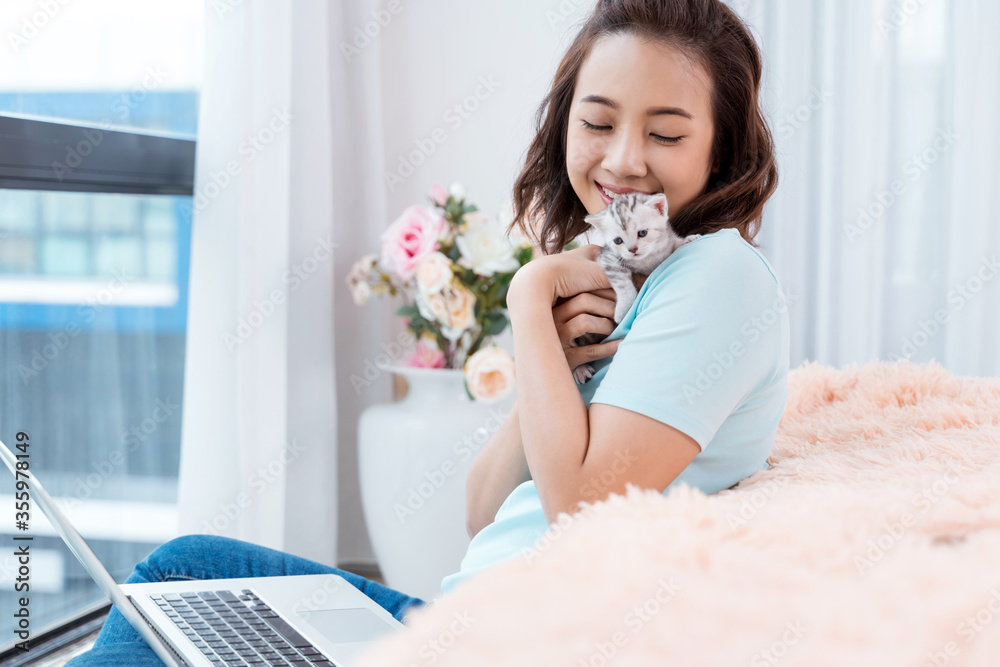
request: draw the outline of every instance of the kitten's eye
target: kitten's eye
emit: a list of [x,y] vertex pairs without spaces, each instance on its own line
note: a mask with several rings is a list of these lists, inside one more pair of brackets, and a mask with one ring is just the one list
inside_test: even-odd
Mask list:
[[647,230],[643,229],[638,232],[638,237],[641,238],[646,236],[647,234]]
[[621,245],[623,242],[624,241],[620,238],[622,237],[616,237],[613,242],[618,245]]

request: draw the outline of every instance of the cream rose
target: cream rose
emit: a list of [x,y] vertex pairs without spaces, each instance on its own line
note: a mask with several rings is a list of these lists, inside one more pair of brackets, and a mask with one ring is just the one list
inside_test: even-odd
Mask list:
[[445,296],[446,317],[438,320],[442,323],[442,335],[453,341],[459,339],[466,331],[475,325],[475,309],[476,299],[474,294],[461,284],[452,283],[441,292]]
[[451,260],[441,252],[435,251],[423,259],[417,268],[416,275],[418,289],[423,291],[425,295],[437,294],[453,279]]
[[515,367],[513,359],[506,351],[498,347],[491,347],[478,350],[466,360],[464,368],[466,382],[470,392],[476,400],[486,403],[496,402],[509,394],[515,388]]

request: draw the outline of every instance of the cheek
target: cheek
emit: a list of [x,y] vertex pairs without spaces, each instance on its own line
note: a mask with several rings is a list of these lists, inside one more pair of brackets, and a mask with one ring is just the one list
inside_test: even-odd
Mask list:
[[702,166],[695,161],[684,158],[671,160],[665,160],[655,165],[654,172],[668,199],[668,216],[674,216],[681,207],[695,197],[703,187]]
[[581,177],[585,177],[590,168],[600,159],[601,153],[600,142],[579,133],[570,132],[567,137],[567,167],[571,173],[576,172]]

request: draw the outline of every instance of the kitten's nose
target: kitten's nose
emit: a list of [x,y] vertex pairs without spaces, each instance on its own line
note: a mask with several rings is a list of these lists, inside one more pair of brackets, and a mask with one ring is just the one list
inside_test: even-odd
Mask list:
[[629,252],[633,254],[634,254],[637,252],[638,248],[637,244],[636,246],[629,248]]

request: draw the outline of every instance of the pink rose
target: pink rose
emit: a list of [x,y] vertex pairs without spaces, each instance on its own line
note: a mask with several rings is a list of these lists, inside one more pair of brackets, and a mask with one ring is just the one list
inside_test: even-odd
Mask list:
[[443,368],[445,365],[445,357],[443,351],[436,347],[429,346],[422,341],[417,342],[416,350],[406,361],[404,365],[412,367],[423,368]]
[[446,219],[435,210],[419,205],[414,205],[407,208],[402,214],[381,236],[382,246],[381,261],[384,269],[395,272],[401,280],[409,280],[414,274],[422,259],[438,248],[438,241],[446,225]]
[[439,206],[443,208],[447,205],[448,195],[449,197],[447,190],[441,185],[437,183],[431,186],[430,195],[431,199]]

